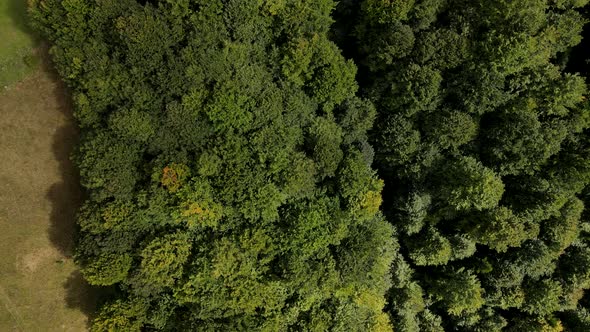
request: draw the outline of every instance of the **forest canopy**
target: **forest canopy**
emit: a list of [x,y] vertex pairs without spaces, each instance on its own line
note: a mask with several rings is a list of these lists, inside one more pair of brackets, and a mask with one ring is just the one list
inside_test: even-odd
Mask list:
[[392,269],[394,284],[388,295],[388,310],[397,331],[437,331],[450,330],[473,331],[580,331],[589,329],[585,305],[589,302],[583,291],[590,286],[590,271],[586,263],[590,253],[587,240],[588,220],[584,212],[589,177],[588,110],[586,77],[576,74],[575,52],[586,51],[573,49],[582,39],[582,32],[587,20],[586,1],[443,1],[436,0],[391,2],[367,0],[361,2],[343,1],[338,8],[338,43],[358,64],[362,93],[374,103],[378,116],[369,142],[375,147],[375,166],[385,183],[383,211],[397,231],[402,250],[396,255]]
[[356,97],[355,67],[328,38],[332,1],[255,2],[251,1],[170,1],[140,3],[132,0],[36,1],[31,15],[54,45],[51,50],[56,66],[72,91],[76,117],[83,132],[75,157],[88,198],[79,213],[80,232],[76,258],[89,284],[116,287],[116,295],[102,306],[93,324],[93,330],[139,330],[147,327],[166,330],[259,330],[386,329],[390,322],[384,311],[384,294],[390,285],[389,268],[395,248],[392,229],[379,212],[382,184],[371,168],[372,152],[366,133],[375,118],[375,108],[367,101]]
[[70,88],[81,136],[74,158],[87,197],[77,216],[79,230],[75,258],[85,279],[109,294],[92,321],[92,331],[571,331],[590,330],[590,296],[584,296],[590,285],[590,223],[587,209],[590,175],[589,114],[585,31],[588,0],[395,0],[334,1],[326,0],[32,0],[30,14],[34,24],[49,41],[55,67]]

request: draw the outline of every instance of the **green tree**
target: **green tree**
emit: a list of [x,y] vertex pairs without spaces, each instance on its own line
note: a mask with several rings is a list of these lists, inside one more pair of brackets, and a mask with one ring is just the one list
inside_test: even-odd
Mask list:
[[[577,62],[585,55],[573,47],[581,41],[583,27],[587,22],[587,1],[463,1],[422,0],[408,1],[341,1],[337,9],[333,36],[346,53],[359,64],[358,77],[360,91],[374,103],[378,115],[369,139],[375,148],[375,165],[384,182],[384,214],[398,230],[400,253],[392,270],[393,280],[389,309],[395,329],[406,331],[435,329],[439,325],[449,330],[468,331],[533,330],[558,331],[562,329],[559,312],[576,310],[582,289],[587,289],[583,249],[586,245],[582,195],[588,183],[588,94],[585,78],[575,73],[567,63],[572,52],[578,52]],[[421,316],[430,317],[441,317],[441,323],[421,323]],[[579,255],[581,267],[572,269],[571,257]],[[420,308],[414,303],[423,303],[427,310]]]
[[357,96],[356,65],[342,56],[339,49],[328,37],[335,3],[331,0],[311,1],[184,0],[180,1],[40,0],[32,2],[31,13],[34,23],[52,43],[51,53],[56,67],[72,91],[82,139],[75,158],[88,197],[77,220],[81,230],[75,256],[90,284],[112,286],[115,294],[100,308],[91,328],[96,331],[183,330],[216,331],[355,330],[391,331],[390,318],[383,311],[390,282],[389,268],[397,250],[392,228],[379,213],[383,185],[370,166],[374,155],[367,134],[376,115],[372,103]]

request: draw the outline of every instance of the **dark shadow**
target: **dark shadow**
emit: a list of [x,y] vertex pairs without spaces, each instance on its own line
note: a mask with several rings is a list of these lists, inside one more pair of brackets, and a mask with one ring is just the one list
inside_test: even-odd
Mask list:
[[70,155],[73,150],[77,137],[77,130],[73,122],[69,122],[68,124],[57,129],[53,137],[53,152],[59,164],[62,181],[51,186],[46,196],[52,204],[51,221],[51,225],[49,231],[49,237],[52,243],[61,253],[67,257],[72,257],[75,239],[76,225],[76,214],[80,206],[82,199],[82,193],[79,186],[79,177],[77,171],[72,163],[70,159]]
[[96,287],[89,285],[83,277],[80,272],[76,270],[70,275],[63,285],[63,286],[66,291],[66,303],[69,308],[75,308],[79,310],[88,317],[88,323],[90,323],[95,316],[97,300],[100,294],[100,290]]
[[76,214],[81,204],[83,194],[79,184],[79,174],[70,158],[78,139],[78,129],[72,114],[71,98],[65,85],[59,78],[49,62],[45,46],[40,56],[43,60],[42,70],[47,71],[55,82],[54,97],[57,101],[59,109],[67,120],[64,125],[56,130],[53,136],[52,148],[54,156],[59,164],[59,169],[62,181],[53,185],[46,194],[52,205],[51,224],[49,231],[49,237],[53,244],[67,257],[71,257],[75,239],[76,225]]
[[[62,254],[68,258],[72,257],[75,238],[75,232],[76,226],[75,221],[76,215],[79,205],[80,197],[75,195],[80,191],[73,184],[68,181],[62,181],[62,182],[52,185],[46,196],[50,201],[52,205],[51,221],[51,225],[48,231],[51,242]],[[57,130],[56,135],[61,135],[66,138],[67,131],[62,128]]]
[[[49,74],[55,85],[53,96],[57,101],[58,107],[66,119],[63,125],[55,131],[52,140],[52,148],[54,156],[59,164],[59,170],[61,177],[61,181],[51,186],[47,193],[47,197],[52,207],[48,232],[49,238],[54,246],[66,257],[72,257],[74,248],[77,230],[76,221],[76,214],[84,198],[79,182],[79,172],[71,160],[71,155],[78,141],[79,132],[72,113],[73,108],[69,91],[53,68],[49,58],[46,45],[42,45],[39,49],[39,56],[42,60],[41,66],[42,70]],[[68,307],[78,309],[85,314],[90,322],[98,301],[99,293],[103,293],[103,289],[88,284],[77,269],[69,277],[63,285],[66,292],[65,299]]]
[[[590,72],[590,24],[585,24],[583,28],[582,35],[582,39],[581,43],[572,48],[566,52],[565,57],[567,64],[565,70],[570,73],[579,73],[583,77],[587,77]],[[590,15],[590,9],[584,9],[583,14],[587,20]]]
[[3,0],[7,2],[5,11],[8,17],[12,20],[12,24],[20,30],[35,37],[37,36],[33,28],[30,26],[29,21],[27,10],[28,7],[27,0]]

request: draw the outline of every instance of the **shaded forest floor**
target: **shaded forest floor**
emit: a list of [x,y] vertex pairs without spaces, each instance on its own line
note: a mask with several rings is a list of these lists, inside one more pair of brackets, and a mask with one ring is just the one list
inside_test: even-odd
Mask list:
[[[76,171],[68,158],[77,139],[77,131],[71,113],[71,108],[66,90],[46,60],[39,67],[19,82],[0,89],[0,208],[0,301],[0,331],[84,331],[87,325],[87,315],[94,309],[95,295],[76,269],[71,257],[72,252],[75,214],[81,198]],[[47,59],[46,50],[42,49],[36,55],[42,59]]]

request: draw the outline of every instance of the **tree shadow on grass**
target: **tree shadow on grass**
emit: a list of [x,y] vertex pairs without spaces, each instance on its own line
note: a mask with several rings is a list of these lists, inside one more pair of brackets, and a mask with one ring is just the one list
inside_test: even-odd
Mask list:
[[[52,147],[55,160],[58,162],[61,181],[52,185],[47,193],[47,197],[51,203],[52,208],[48,232],[49,238],[54,246],[67,258],[72,258],[77,233],[76,214],[84,198],[84,194],[79,183],[79,172],[71,160],[71,155],[78,141],[79,132],[72,114],[72,107],[71,98],[68,90],[51,65],[47,51],[47,47],[41,47],[40,56],[42,60],[41,68],[48,73],[54,83],[53,97],[57,102],[58,108],[66,120],[62,122],[61,127],[57,128],[53,136]],[[89,285],[84,279],[79,270],[75,270],[62,285],[66,291],[65,300],[68,307],[78,309],[88,317],[89,323],[95,310],[99,296],[103,289]]]
[[34,30],[30,25],[27,11],[28,9],[28,0],[2,0],[7,2],[5,5],[5,13],[12,21],[12,25],[14,26],[23,32],[28,34],[36,38],[36,34]]
[[72,123],[57,129],[53,137],[53,147],[55,158],[60,162],[60,171],[62,178],[60,182],[52,185],[47,193],[47,197],[51,203],[52,207],[51,218],[51,224],[48,231],[51,242],[66,258],[72,258],[75,241],[75,235],[77,231],[76,220],[76,215],[82,201],[82,193],[79,186],[79,177],[75,168],[69,158],[70,154],[73,149],[77,135]]
[[102,293],[102,290],[96,287],[89,285],[83,277],[79,270],[72,272],[68,278],[63,284],[63,286],[66,291],[65,301],[68,308],[74,308],[80,310],[87,318],[87,326],[90,327],[91,320],[95,317],[97,306],[97,300]]
[[116,289],[114,286],[104,287],[98,287],[89,285],[80,272],[77,270],[72,272],[66,281],[63,285],[66,290],[66,303],[69,308],[75,308],[84,313],[87,318],[87,327],[90,328],[92,321],[97,315],[97,310],[101,304],[106,302],[116,294]]
[[48,73],[54,83],[53,97],[56,101],[60,111],[66,119],[60,127],[56,129],[53,136],[52,147],[55,160],[58,162],[61,181],[52,185],[46,196],[52,204],[51,225],[49,232],[49,237],[54,246],[66,257],[72,256],[75,239],[76,227],[76,215],[83,199],[83,193],[79,184],[79,175],[77,170],[70,158],[78,139],[78,130],[72,114],[71,98],[65,84],[61,81],[49,62],[45,48],[40,56],[43,60],[42,69]]
[[0,61],[0,85],[6,87],[17,82],[38,67],[39,59],[36,54],[38,49],[42,42],[39,34],[32,28],[31,21],[28,14],[28,0],[0,0],[0,20],[2,23],[0,27],[2,37],[6,39],[2,41],[4,44],[0,43],[1,47],[6,48],[1,52]]

